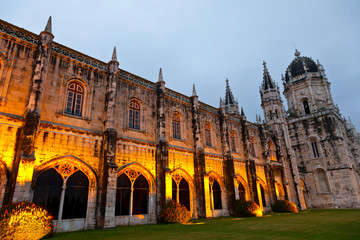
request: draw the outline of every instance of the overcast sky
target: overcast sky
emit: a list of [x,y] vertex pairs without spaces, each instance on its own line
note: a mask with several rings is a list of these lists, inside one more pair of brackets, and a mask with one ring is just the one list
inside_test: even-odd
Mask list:
[[113,47],[117,47],[118,60],[121,68],[151,81],[157,82],[159,68],[162,67],[166,86],[190,97],[192,90],[192,84],[195,83],[199,100],[216,107],[219,107],[219,98],[225,95],[225,79],[229,78],[230,85],[234,95],[243,107],[248,120],[255,121],[255,114],[263,113],[260,105],[259,86],[262,81],[263,68],[262,61],[265,60],[272,77],[282,87],[281,76],[294,57],[294,44],[302,55],[318,59],[325,69],[328,79],[331,83],[332,96],[344,116],[350,116],[358,130],[360,127],[360,1],[303,0],[299,1],[285,1],[267,0],[262,1],[190,0],[176,1],[162,0],[94,1],[86,0],[66,1],[49,1],[0,0],[0,18],[13,24],[38,34],[43,30],[50,14],[53,20],[52,27],[56,42],[103,61],[108,62],[111,58]]

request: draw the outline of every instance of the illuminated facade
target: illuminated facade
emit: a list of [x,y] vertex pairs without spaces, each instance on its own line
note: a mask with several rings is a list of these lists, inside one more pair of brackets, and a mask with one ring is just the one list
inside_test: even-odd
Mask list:
[[[250,123],[239,108],[227,80],[225,99],[220,99],[220,108],[215,108],[199,101],[194,87],[192,97],[186,96],[166,88],[161,69],[156,84],[119,68],[115,48],[111,61],[105,63],[54,42],[50,18],[45,30],[37,35],[0,20],[0,203],[4,205],[11,202],[32,201],[42,204],[51,211],[56,220],[56,231],[69,231],[99,227],[106,228],[118,225],[155,223],[157,214],[162,204],[170,198],[185,205],[194,217],[206,217],[227,216],[233,212],[233,205],[236,199],[256,201],[265,211],[271,211],[271,205],[278,199],[289,199],[301,208],[321,206],[312,194],[316,194],[315,186],[332,197],[335,192],[326,167],[305,170],[317,173],[315,181],[307,172],[302,171],[301,157],[291,141],[292,129],[287,127],[287,120],[278,91],[265,68],[261,97],[265,114],[274,111],[265,123]],[[354,183],[358,184],[353,193],[354,197],[348,196],[353,205],[337,204],[344,207],[357,207],[359,202],[359,179],[349,170]],[[315,136],[305,143],[307,153],[313,148],[321,155],[324,150]],[[355,130],[352,142],[358,143],[359,139]],[[351,154],[359,157],[357,150]]]

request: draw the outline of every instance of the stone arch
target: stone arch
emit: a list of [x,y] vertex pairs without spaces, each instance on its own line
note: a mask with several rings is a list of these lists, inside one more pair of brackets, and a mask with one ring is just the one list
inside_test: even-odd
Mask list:
[[236,174],[235,176],[236,182],[235,187],[236,185],[235,193],[237,197],[235,198],[240,199],[240,195],[239,190],[240,184],[244,187],[245,191],[245,199],[248,200],[250,199],[250,194],[248,184],[246,180],[239,174]]
[[[259,185],[258,190],[259,202],[261,207],[264,208],[269,206],[268,201],[269,203],[268,198],[269,197],[266,193],[268,192],[266,184],[260,177],[257,177],[257,182]],[[261,187],[264,190],[262,191],[261,192]]]
[[32,184],[34,184],[37,177],[43,172],[58,165],[66,163],[69,163],[80,170],[88,177],[90,185],[89,187],[96,187],[98,182],[98,177],[96,173],[93,169],[92,167],[82,160],[81,159],[71,155],[65,155],[67,156],[62,156],[51,160],[35,168],[34,171]]
[[[185,170],[181,168],[176,168],[178,169],[174,169],[171,173],[172,180],[176,182],[178,179],[174,178],[178,176],[175,175],[177,175],[181,176],[187,183],[189,187],[189,203],[190,207],[189,211],[193,214],[193,216],[197,215],[195,213],[196,210],[194,206],[196,206],[195,200],[195,196],[196,196],[194,183],[192,178]],[[175,198],[173,195],[173,199]],[[174,190],[173,187],[172,190]]]
[[[55,204],[60,204],[55,208],[58,209],[58,220],[68,220],[74,218],[81,218],[85,219],[82,224],[86,225],[88,220],[95,217],[96,192],[98,183],[98,178],[96,173],[91,166],[79,158],[70,155],[66,155],[51,160],[35,168],[32,181],[31,194],[33,202],[34,201],[46,202],[47,197],[42,197],[42,188],[44,187],[48,189],[52,185],[44,184],[47,178],[41,173],[48,174],[52,171],[50,180],[56,179],[54,177],[58,174],[59,178],[62,179],[62,183],[57,182],[56,187],[59,191],[56,195],[57,199],[61,199]],[[80,196],[83,199],[81,205],[82,212],[81,216],[76,216],[73,213],[79,210],[69,210],[69,206],[74,206],[69,202],[71,198],[73,201],[78,202]],[[68,190],[72,188],[77,188],[79,186],[87,188],[82,194],[78,193],[74,195],[71,189],[68,196]],[[40,180],[39,185],[37,185],[38,178]],[[59,194],[64,197],[58,197]],[[39,178],[44,176],[46,178]],[[65,200],[69,197],[67,201]]]
[[181,168],[176,168],[178,169],[174,169],[171,173],[172,176],[177,173],[183,177],[188,182],[190,189],[190,190],[194,190],[195,189],[193,179],[185,170]]
[[141,173],[147,180],[149,184],[149,188],[150,192],[151,193],[155,191],[155,186],[156,186],[154,177],[151,173],[150,171],[140,164],[136,162],[132,162],[132,163],[127,164],[120,167],[117,172],[117,177],[119,176],[126,171],[130,169],[135,170]]
[[[222,209],[227,209],[226,196],[226,191],[225,186],[223,180],[220,175],[213,171],[210,171],[208,174],[209,178],[210,188],[209,187],[211,209],[213,210]],[[214,181],[215,179],[220,188],[220,195],[219,192],[214,187],[215,181]],[[218,209],[217,207],[218,205]]]

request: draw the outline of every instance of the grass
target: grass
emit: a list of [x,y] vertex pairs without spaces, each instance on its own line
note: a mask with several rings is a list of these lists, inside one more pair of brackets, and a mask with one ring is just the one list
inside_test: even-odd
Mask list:
[[100,239],[104,240],[125,239],[132,239],[136,240],[151,239],[191,240],[196,239],[300,239],[360,239],[360,209],[345,209],[327,210],[311,210],[303,211],[297,214],[276,213],[264,215],[262,218],[242,218],[226,217],[211,219],[201,219],[193,220],[190,225],[172,224],[129,226],[116,227],[112,229],[100,230],[90,230],[67,233],[59,233],[53,235],[53,239],[70,239],[83,240]]

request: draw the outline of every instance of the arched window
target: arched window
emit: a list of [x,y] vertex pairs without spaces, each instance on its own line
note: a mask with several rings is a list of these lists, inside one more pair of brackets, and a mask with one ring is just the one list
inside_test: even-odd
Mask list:
[[66,102],[65,113],[78,116],[81,116],[82,112],[82,108],[84,95],[84,90],[83,86],[79,83],[75,81],[71,81],[68,85],[66,97]]
[[316,139],[311,139],[310,141],[313,154],[314,159],[315,158],[319,158],[320,157],[317,143]]
[[[88,197],[89,181],[86,175],[81,171],[77,169],[70,164],[65,163],[53,168],[51,168],[41,173],[36,179],[34,189],[33,202],[42,205],[52,213],[55,219],[59,220],[63,219],[86,218]],[[63,206],[62,210],[59,206]]]
[[205,127],[205,144],[208,146],[212,146],[211,137],[211,124],[208,122],[206,122]]
[[238,187],[239,195],[239,200],[244,201],[246,201],[246,194],[245,189],[242,183],[240,182]]
[[268,144],[268,156],[271,161],[277,161],[276,154],[276,150],[274,145],[272,141],[269,141]]
[[310,114],[310,110],[308,101],[306,100],[304,101],[303,102],[303,103],[305,114]]
[[266,203],[265,192],[263,187],[260,183],[259,186],[260,186],[261,198],[263,207],[266,207]]
[[149,186],[148,182],[144,176],[138,171],[130,169],[118,176],[117,183],[115,214],[116,216],[123,215],[130,215],[147,214],[148,212]]
[[318,169],[315,171],[319,186],[320,193],[328,193],[330,192],[330,188],[328,180],[326,173],[323,169]]
[[279,118],[278,115],[278,110],[276,108],[275,113],[275,115],[277,119]]
[[136,100],[131,100],[129,104],[129,128],[135,129],[139,130],[140,128],[140,105],[138,101]]
[[209,180],[210,187],[211,205],[212,209],[222,209],[222,204],[221,189],[219,183],[214,178],[210,177]]
[[181,176],[179,174],[175,174],[174,176],[173,174],[172,185],[172,199],[177,202],[183,204],[190,212],[190,194],[188,182]]
[[236,152],[236,135],[234,131],[233,130],[230,134],[230,143],[231,151]]
[[250,149],[248,150],[250,150],[250,154],[253,156],[257,156],[255,154],[255,141],[254,137],[251,137],[250,140],[250,147],[249,145]]
[[172,117],[172,126],[173,134],[173,138],[177,139],[181,139],[180,130],[180,114],[178,113],[174,113]]
[[274,119],[273,118],[273,115],[271,110],[270,109],[269,114],[270,120]]

